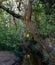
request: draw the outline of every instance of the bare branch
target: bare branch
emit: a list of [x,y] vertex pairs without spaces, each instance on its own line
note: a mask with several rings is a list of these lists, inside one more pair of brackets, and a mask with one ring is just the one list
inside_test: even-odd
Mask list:
[[6,7],[0,3],[0,8],[2,9],[13,16],[20,19],[23,19],[23,16],[22,16],[18,14],[17,14],[9,8]]
[[34,24],[30,21],[29,23],[27,20],[26,24],[34,38],[34,39],[43,49],[43,50],[47,51],[48,54],[50,54],[50,57],[54,64],[55,64],[55,53],[53,52],[54,50],[52,46],[51,48],[48,44],[50,43],[48,43],[44,40],[42,39],[38,33],[37,27],[35,32],[35,28],[33,27],[36,27],[32,25]]
[[[54,49],[47,44],[49,43],[45,43],[47,42],[43,40],[37,32],[39,31],[36,31],[35,31],[34,27],[36,27],[32,25],[34,24],[31,22],[31,15],[32,13],[31,12],[32,8],[31,10],[32,5],[30,1],[30,0],[29,1],[28,8],[28,12],[26,14],[26,22],[25,23],[29,29],[34,38],[35,41],[46,51],[50,54],[50,57],[54,64],[55,64],[55,53],[53,51]],[[35,29],[37,30],[37,28]]]

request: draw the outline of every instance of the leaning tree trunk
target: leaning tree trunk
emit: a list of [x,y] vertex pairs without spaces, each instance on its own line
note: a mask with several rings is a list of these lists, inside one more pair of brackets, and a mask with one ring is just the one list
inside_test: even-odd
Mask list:
[[[34,38],[35,41],[46,51],[50,54],[50,57],[54,63],[55,65],[55,55],[53,51],[54,49],[47,44],[49,43],[45,43],[47,42],[43,40],[38,33],[37,27],[36,29],[35,27],[31,21],[31,15],[32,5],[30,1],[31,0],[29,0],[28,9],[27,13],[26,11],[26,17],[25,15],[26,19],[25,17],[26,21],[25,24],[26,24]],[[36,30],[37,30],[37,31],[36,32]]]

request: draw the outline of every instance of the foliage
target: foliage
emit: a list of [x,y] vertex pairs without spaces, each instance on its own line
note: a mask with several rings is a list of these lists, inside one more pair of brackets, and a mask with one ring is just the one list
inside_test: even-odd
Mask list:
[[[16,56],[20,55],[21,58],[23,53],[17,50],[17,44],[21,42],[25,42],[24,43],[27,41],[32,41],[33,40],[33,36],[32,35],[27,27],[24,29],[23,28],[23,21],[19,19],[17,19],[15,18],[17,26],[17,31],[16,28],[13,23],[12,16],[6,12],[4,10],[0,9],[0,50],[7,50],[12,51],[18,55]],[[41,36],[46,38],[52,30],[55,32],[55,12],[54,14],[55,10],[54,8],[51,8],[51,14],[46,14],[46,11],[45,6],[46,8],[48,4],[44,4],[42,3],[38,0],[39,1],[35,1],[32,6],[32,18],[31,18],[33,23],[36,25],[36,29],[37,27],[39,31]],[[37,49],[37,51],[39,50],[39,46],[37,45],[32,45],[33,50],[32,48],[33,52],[35,50],[36,51],[35,49]],[[49,59],[49,54],[46,53],[46,56],[44,53],[44,59],[47,60]],[[5,4],[9,6],[10,6],[10,3]]]
[[[37,27],[41,35],[45,37],[48,35],[49,35],[50,32],[55,29],[54,21],[55,21],[54,17],[55,15],[54,10],[55,12],[54,8],[51,8],[51,14],[46,14],[46,10],[45,7],[46,9],[49,5],[46,3],[47,4],[42,4],[42,3],[38,1],[39,2],[35,1],[33,4],[33,11],[34,15],[32,17],[32,21],[33,19],[34,23]],[[53,12],[53,13],[52,14],[52,12]]]

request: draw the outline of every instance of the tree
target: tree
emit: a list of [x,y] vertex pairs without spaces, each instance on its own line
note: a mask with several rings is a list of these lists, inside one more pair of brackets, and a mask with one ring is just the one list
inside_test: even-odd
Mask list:
[[[55,54],[51,51],[53,51],[53,48],[51,48],[47,45],[49,44],[47,43],[42,39],[38,33],[38,31],[36,31],[34,27],[36,27],[32,24],[31,20],[31,16],[32,12],[31,14],[32,8],[32,4],[30,0],[28,0],[28,2],[27,11],[24,7],[25,12],[24,16],[17,14],[9,8],[8,8],[4,6],[2,5],[4,4],[0,4],[0,8],[1,8],[6,11],[13,16],[17,18],[23,19],[25,22],[25,23],[29,29],[33,36],[35,41],[45,50],[49,53],[50,53],[51,58],[54,63],[55,63]],[[25,4],[25,1],[24,2]]]

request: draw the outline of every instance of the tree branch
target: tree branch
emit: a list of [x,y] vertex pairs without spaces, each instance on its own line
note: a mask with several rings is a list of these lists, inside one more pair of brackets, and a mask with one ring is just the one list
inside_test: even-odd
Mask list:
[[[36,29],[33,27],[36,27],[32,25],[34,24],[31,22],[31,8],[30,8],[32,5],[30,1],[31,0],[29,0],[28,11],[26,14],[27,15],[25,16],[29,18],[27,19],[26,17],[26,21],[25,23],[29,29],[34,38],[35,41],[46,51],[50,54],[50,57],[51,59],[54,63],[55,65],[55,53],[52,51],[54,50],[52,46],[51,48],[48,44],[49,43],[45,43],[47,42],[43,40],[38,33],[37,27]],[[28,15],[29,15],[30,16],[28,16]],[[36,30],[37,30],[37,31],[36,32]]]
[[46,52],[50,54],[50,57],[54,64],[55,64],[55,53],[53,52],[54,50],[52,46],[51,48],[48,44],[50,43],[48,43],[44,40],[42,39],[38,33],[37,27],[36,30],[37,30],[36,32],[34,28],[35,26],[34,27],[32,22],[26,22],[26,24],[34,38],[34,40],[44,49],[42,50],[48,51]]
[[21,15],[17,14],[9,8],[6,7],[0,3],[0,8],[2,9],[13,16],[20,19],[24,19],[23,18]]
[[[25,22],[28,27],[29,28],[31,33],[32,33],[33,36],[35,41],[46,51],[50,54],[51,58],[55,64],[55,55],[53,51],[53,48],[51,48],[47,45],[49,44],[44,41],[43,40],[34,29],[35,25],[34,27],[30,20],[31,19],[30,15],[31,17],[31,11],[30,7],[27,9],[29,9],[27,13],[26,14],[26,22]],[[13,16],[17,18],[23,19],[23,17],[18,14],[16,14],[8,8],[7,8],[1,4],[0,3],[0,8],[4,10]],[[33,5],[30,3],[29,3],[29,6]],[[28,17],[30,18],[27,18]]]

